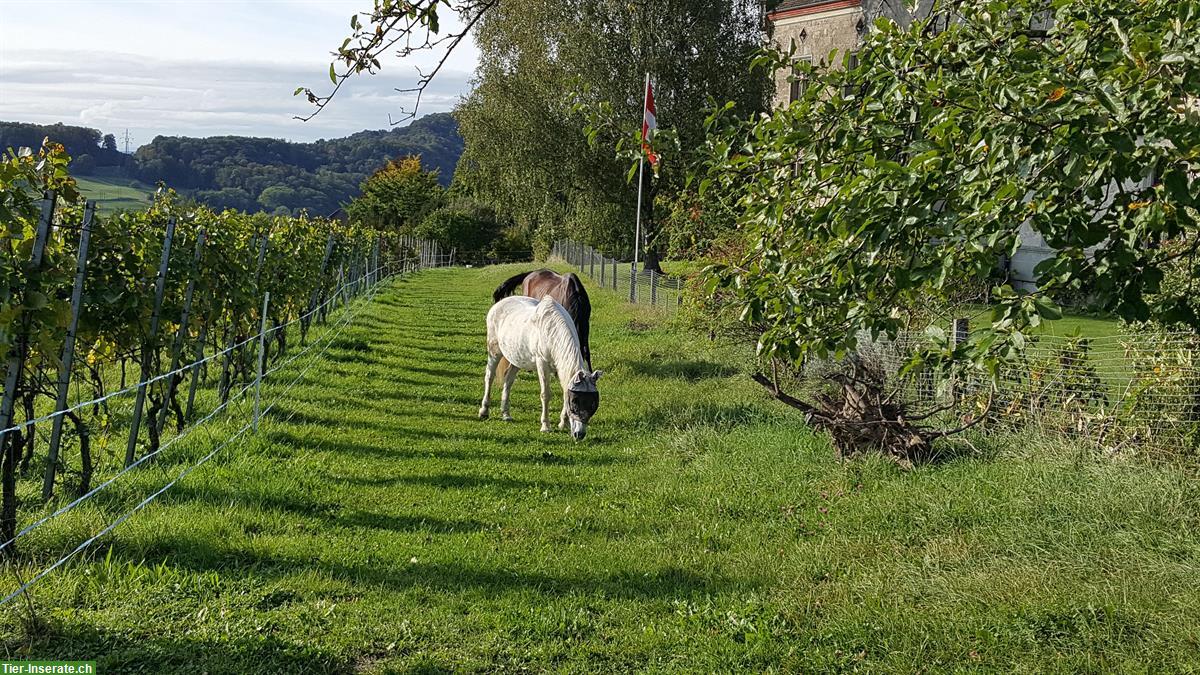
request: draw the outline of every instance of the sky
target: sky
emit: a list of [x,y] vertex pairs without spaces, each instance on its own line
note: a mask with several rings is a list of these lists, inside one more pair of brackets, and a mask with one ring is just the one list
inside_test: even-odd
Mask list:
[[[353,77],[324,111],[306,123],[292,118],[312,111],[304,97],[292,93],[301,84],[324,94],[331,86],[328,76],[330,54],[350,33],[349,16],[372,7],[370,0],[0,0],[0,120],[81,125],[116,135],[123,150],[125,129],[129,131],[131,151],[160,135],[208,136],[249,135],[304,141],[345,136],[364,129],[383,129],[412,107],[413,95],[394,91],[414,86],[417,76],[414,66],[431,69],[435,60],[428,54],[417,60],[382,59],[382,73]],[[470,90],[470,79],[479,55],[473,44],[463,42],[421,99],[420,115],[449,110]]]

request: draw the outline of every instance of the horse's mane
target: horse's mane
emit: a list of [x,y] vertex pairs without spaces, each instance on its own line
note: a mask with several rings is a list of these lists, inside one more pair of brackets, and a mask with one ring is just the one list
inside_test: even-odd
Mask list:
[[565,276],[568,287],[566,295],[568,302],[565,308],[575,321],[584,358],[590,369],[591,365],[589,333],[590,329],[590,316],[591,310],[590,299],[580,278],[575,273],[569,273]]

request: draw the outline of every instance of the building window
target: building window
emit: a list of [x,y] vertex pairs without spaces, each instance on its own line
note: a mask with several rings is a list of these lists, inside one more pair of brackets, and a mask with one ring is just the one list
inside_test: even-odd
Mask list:
[[[857,52],[851,52],[847,55],[845,63],[847,71],[853,70],[857,68],[859,64],[859,56]],[[855,91],[854,85],[845,85],[843,88],[843,97],[850,97]]]
[[812,65],[812,56],[799,57],[794,62],[790,82],[790,89],[789,102],[793,102],[801,98],[807,89],[808,83],[808,76],[806,70],[801,68],[800,64]]

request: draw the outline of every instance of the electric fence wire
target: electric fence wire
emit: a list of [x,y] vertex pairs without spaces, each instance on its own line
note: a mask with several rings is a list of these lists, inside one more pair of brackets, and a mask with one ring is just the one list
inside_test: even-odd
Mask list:
[[[169,482],[80,544],[67,554],[59,559],[0,600],[1,607],[24,593],[35,584],[131,517],[192,472],[207,462],[253,427],[255,420],[251,419],[196,463],[188,466]],[[376,289],[354,311],[348,308],[343,318],[327,334],[331,335],[319,353],[314,355],[300,372],[262,413],[263,417],[273,409],[280,399],[287,395],[302,379],[354,319],[361,307],[373,300],[378,291]],[[0,549],[49,520],[71,509],[153,455],[166,449],[165,445],[154,453],[148,454],[136,463],[127,468],[102,485],[63,508],[31,525],[0,547]],[[234,401],[241,398],[255,383],[251,383],[204,419],[189,427],[189,433],[211,418]],[[389,275],[376,283],[376,288],[395,277]],[[188,434],[179,434],[171,442],[182,439]],[[314,342],[305,351],[319,343]]]

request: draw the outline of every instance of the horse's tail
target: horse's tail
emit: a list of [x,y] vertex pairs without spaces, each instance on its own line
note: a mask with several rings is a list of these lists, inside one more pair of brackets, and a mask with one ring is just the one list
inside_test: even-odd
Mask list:
[[512,276],[497,287],[493,294],[494,303],[499,301],[506,297],[510,296],[513,292],[524,280],[533,271],[528,271]]
[[567,278],[569,287],[567,296],[570,300],[570,306],[566,308],[574,320],[579,338],[582,355],[590,370],[592,366],[589,339],[591,306],[589,297],[581,279],[573,273],[568,273]]

